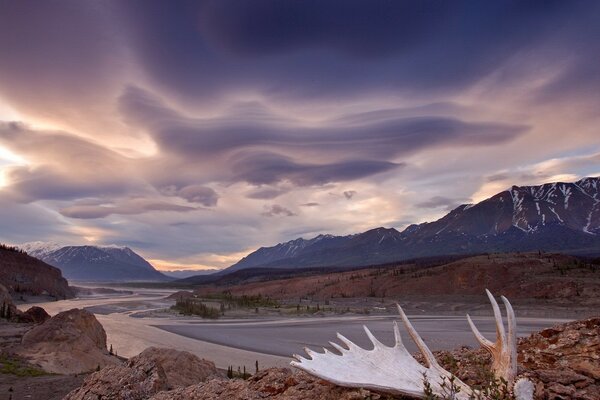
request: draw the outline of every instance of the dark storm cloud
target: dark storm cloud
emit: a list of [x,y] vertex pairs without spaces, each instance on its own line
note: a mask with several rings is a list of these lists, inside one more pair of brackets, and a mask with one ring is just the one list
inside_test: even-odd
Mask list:
[[401,164],[371,160],[346,161],[321,165],[315,164],[299,163],[287,157],[278,154],[266,152],[253,152],[242,156],[233,163],[234,180],[242,180],[255,185],[272,184],[287,180],[299,186],[323,185],[330,182],[350,181],[390,170],[402,166]]
[[[461,88],[471,84],[501,67],[514,53],[523,52],[547,59],[555,44],[567,57],[571,41],[578,39],[571,32],[595,28],[593,14],[597,17],[600,6],[595,2],[529,1],[453,1],[365,1],[355,0],[333,1],[293,1],[261,0],[249,2],[216,0],[199,2],[121,2],[118,7],[129,28],[128,35],[143,66],[156,83],[184,97],[203,98],[241,88],[262,90],[272,95],[288,97],[321,95],[325,97],[369,90],[440,90]],[[552,48],[543,47],[549,37],[554,41]]]
[[81,219],[94,219],[103,218],[112,215],[133,215],[156,211],[187,212],[197,210],[197,208],[144,199],[131,199],[119,204],[90,204],[80,203],[60,209],[60,213],[65,217]]

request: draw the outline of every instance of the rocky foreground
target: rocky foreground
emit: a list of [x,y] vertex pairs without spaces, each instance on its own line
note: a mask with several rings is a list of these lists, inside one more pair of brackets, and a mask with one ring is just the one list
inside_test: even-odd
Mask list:
[[[342,388],[301,372],[285,368],[274,368],[261,371],[246,380],[225,378],[215,369],[213,364],[184,352],[151,348],[122,365],[108,367],[89,376],[81,387],[68,394],[65,400],[107,400],[111,399],[196,400],[222,399],[245,400],[271,399],[286,400],[315,399],[330,400],[386,399],[391,397],[366,390]],[[565,399],[600,400],[600,317],[561,325],[547,329],[519,341],[519,374],[528,377],[536,383],[536,399]],[[444,367],[469,384],[475,386],[483,384],[490,377],[488,368],[490,361],[489,356],[481,350],[464,348],[449,352],[437,352],[436,357]]]
[[[0,322],[10,331],[6,337],[2,336],[0,369],[7,360],[23,362],[40,369],[44,373],[63,374],[87,374],[86,380],[80,386],[66,395],[65,400],[140,400],[144,399],[163,400],[179,400],[222,399],[243,400],[273,399],[284,400],[317,399],[329,400],[388,399],[393,397],[361,389],[342,388],[299,371],[286,368],[274,368],[261,371],[247,379],[228,379],[211,361],[203,360],[192,354],[171,349],[148,348],[139,355],[128,360],[119,359],[107,350],[105,331],[94,315],[84,310],[75,309],[61,313],[49,319],[43,310],[32,309],[16,318],[16,322]],[[600,317],[564,324],[543,330],[519,341],[519,375],[528,377],[534,382],[536,399],[600,400]],[[451,352],[446,351],[436,352],[436,357],[442,366],[473,387],[486,384],[491,376],[489,372],[490,356],[482,350],[462,348]],[[4,310],[15,310],[5,289],[0,291],[0,301]],[[42,397],[46,394],[41,388],[34,398],[61,398],[57,397]],[[43,386],[45,376],[36,377]],[[68,383],[78,382],[76,375]],[[70,389],[66,384],[62,397]]]

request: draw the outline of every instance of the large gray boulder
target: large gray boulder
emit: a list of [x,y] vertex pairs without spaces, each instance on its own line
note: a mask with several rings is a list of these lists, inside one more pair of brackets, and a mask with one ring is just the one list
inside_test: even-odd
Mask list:
[[119,359],[109,354],[106,343],[107,339],[105,331],[93,314],[85,310],[73,309],[58,314],[27,332],[23,337],[21,344],[16,352],[27,359],[32,363],[38,365],[47,372],[63,374],[73,374],[93,371],[97,368],[120,363]]

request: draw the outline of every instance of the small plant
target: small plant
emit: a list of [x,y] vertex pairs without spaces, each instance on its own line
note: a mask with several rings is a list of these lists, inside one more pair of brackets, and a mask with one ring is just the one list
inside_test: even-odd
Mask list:
[[28,365],[25,365],[17,360],[9,358],[5,356],[0,356],[0,374],[9,374],[21,377],[35,377],[49,374],[44,371]]
[[[513,400],[515,399],[511,392],[507,381],[502,378],[499,379],[493,378],[480,386],[468,397],[472,400]],[[423,373],[423,399],[428,400],[455,400],[457,395],[461,392],[461,388],[456,383],[456,376],[453,375],[449,378],[442,378],[442,382],[440,382],[440,386],[443,392],[441,396],[434,393],[432,385],[427,378],[427,374]]]
[[427,374],[423,372],[423,379],[424,391],[423,389],[424,396],[424,400],[438,400],[439,398],[434,392],[431,384],[427,378]]

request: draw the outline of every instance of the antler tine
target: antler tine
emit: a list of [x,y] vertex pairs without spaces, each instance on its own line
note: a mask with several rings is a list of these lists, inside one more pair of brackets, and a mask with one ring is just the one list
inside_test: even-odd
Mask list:
[[400,305],[396,304],[400,315],[405,326],[409,334],[419,349],[424,358],[426,363],[428,367],[432,367],[441,368],[437,362],[434,356],[423,340],[415,329],[412,324],[407,317]]
[[333,347],[339,352],[343,355],[344,353],[348,351],[348,350],[336,343],[331,341],[329,341],[329,344]]
[[516,329],[516,317],[513,309],[511,304],[505,296],[500,296],[506,308],[507,312],[508,328],[507,343],[510,348],[516,348],[516,338],[517,334]]
[[401,336],[399,328],[397,321],[394,320],[393,323],[393,327],[395,342],[395,346],[398,347],[404,348],[403,342]]
[[506,354],[507,360],[505,361],[506,365],[505,374],[504,378],[509,382],[512,382],[516,376],[518,371],[517,364],[517,336],[516,317],[512,306],[506,297],[500,296],[507,310],[508,330],[507,345],[504,351]]
[[467,319],[471,329],[476,338],[481,345],[483,347],[490,351],[494,348],[494,343],[484,337],[475,325],[472,320],[470,316],[470,315],[467,314]]
[[502,347],[506,342],[506,338],[503,321],[501,313],[497,302],[494,297],[488,289],[486,289],[487,295],[492,305],[496,325],[497,339],[496,343],[499,343]]
[[363,328],[366,333],[368,337],[371,341],[373,343],[374,349],[375,350],[384,346],[372,333],[367,327],[368,326],[363,325]]
[[338,332],[336,335],[348,348],[348,350],[351,350],[356,348],[360,348],[359,346],[354,343]]

